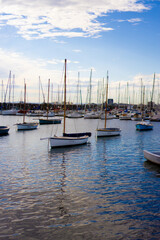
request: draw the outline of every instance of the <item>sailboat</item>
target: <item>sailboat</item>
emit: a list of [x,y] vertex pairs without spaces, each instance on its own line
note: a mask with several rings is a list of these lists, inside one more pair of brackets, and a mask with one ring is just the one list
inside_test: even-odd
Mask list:
[[106,99],[105,114],[105,121],[104,128],[99,128],[95,131],[97,131],[97,137],[103,137],[116,136],[120,135],[121,130],[118,128],[108,128],[106,127],[107,119],[107,109],[108,93],[108,71],[107,73],[107,79],[106,94]]
[[[144,113],[142,110],[142,121],[137,123],[136,126],[136,130],[142,131],[149,130],[153,130],[153,124],[149,122],[151,121],[144,121]],[[144,106],[144,101],[145,87],[143,89],[143,104]]]
[[23,123],[19,123],[15,125],[17,125],[17,130],[32,130],[37,129],[38,125],[38,123],[36,122],[27,122],[29,123],[25,122],[25,118],[26,110],[25,112],[26,97],[26,84],[25,82],[24,89],[24,112],[23,119]]
[[[88,140],[89,136],[87,135],[83,135],[81,136],[77,134],[77,135],[73,133],[74,134],[69,134],[69,137],[65,132],[65,128],[66,120],[65,122],[66,114],[66,67],[67,61],[65,58],[65,66],[64,83],[64,115],[63,132],[63,136],[59,137],[57,136],[51,137],[49,138],[50,142],[51,149],[52,148],[59,147],[63,147],[70,146],[86,144]],[[81,134],[80,132],[79,134]]]
[[48,99],[47,108],[47,112],[46,116],[47,118],[43,119],[45,118],[43,118],[39,119],[39,124],[41,125],[44,124],[42,125],[47,124],[60,124],[61,123],[61,119],[50,119],[48,118],[50,115],[49,110],[49,98],[50,84],[50,78],[48,81]]

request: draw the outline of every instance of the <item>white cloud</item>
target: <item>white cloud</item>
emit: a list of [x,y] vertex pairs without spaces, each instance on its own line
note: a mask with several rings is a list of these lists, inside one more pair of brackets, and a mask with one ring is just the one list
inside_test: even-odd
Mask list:
[[[0,49],[0,63],[1,61],[0,70],[0,77],[1,75],[0,84],[1,84],[3,79],[4,90],[6,88],[8,80],[9,72],[11,69],[12,75],[15,74],[15,101],[20,101],[21,90],[23,90],[24,78],[27,85],[27,89],[28,101],[33,102],[38,102],[39,96],[39,76],[40,76],[44,91],[47,97],[48,78],[53,84],[54,92],[58,91],[58,84],[62,90],[63,86],[64,68],[64,59],[52,59],[48,60],[44,59],[31,59],[26,57],[21,53],[11,51],[7,50]],[[67,74],[68,90],[73,90],[73,94],[75,97],[75,92],[74,85],[77,84],[77,80],[78,66],[79,62],[75,61],[67,60]],[[86,83],[89,84],[89,77],[86,78],[83,77],[82,82],[85,86],[83,94],[85,95],[87,91],[86,88]],[[84,71],[88,77],[91,70],[90,69]],[[55,98],[59,95],[56,93]],[[73,66],[77,66],[77,70],[75,67]],[[73,96],[68,96],[71,97]],[[1,91],[0,94],[1,95]]]
[[[63,86],[63,81],[64,59],[36,59],[32,60],[26,57],[20,53],[9,51],[5,51],[0,48],[0,76],[1,74],[0,85],[3,79],[4,89],[8,81],[9,70],[11,70],[13,75],[15,73],[15,101],[20,101],[20,92],[23,88],[23,83],[25,78],[27,85],[27,89],[28,101],[38,102],[39,96],[38,90],[39,88],[39,76],[41,77],[41,81],[45,92],[47,97],[47,91],[48,79],[50,79],[53,84],[54,92],[58,91],[58,85],[60,85],[60,90]],[[74,87],[76,85],[78,78],[78,72],[80,72],[80,77],[81,89],[83,89],[82,93],[84,101],[86,100],[87,89],[89,85],[90,77],[90,72],[92,68],[92,82],[93,98],[96,103],[97,88],[99,77],[98,79],[94,76],[97,71],[94,67],[84,69],[78,65],[78,62],[76,61],[67,60],[67,68],[68,90],[73,92],[73,96],[69,95],[70,98],[73,99],[76,93]],[[127,87],[127,81],[129,86],[130,96],[132,96],[133,89],[133,85],[136,92],[138,101],[140,100],[140,95],[141,79],[143,80],[143,84],[146,88],[146,92],[150,93],[152,89],[153,81],[153,72],[149,75],[141,74],[137,74],[136,76],[132,76],[126,81],[121,80],[120,82],[121,94],[124,98]],[[112,78],[109,82],[109,98],[114,98],[116,101],[116,98],[119,86],[119,82],[112,81]],[[158,83],[160,78],[160,74],[156,73],[155,90],[154,98],[157,96],[156,90],[157,92],[159,88]],[[50,70],[47,66],[51,65]],[[55,94],[55,99],[57,96]],[[101,76],[102,78],[105,76]]]
[[125,22],[134,23],[132,24],[138,23],[142,21],[142,19],[138,18],[131,18],[133,19],[120,20],[117,21],[120,22]]
[[105,23],[98,21],[98,17],[105,16],[108,12],[117,11],[129,11],[140,12],[146,9],[150,9],[148,7],[136,0],[124,0],[120,1],[114,0],[90,0],[88,1],[84,0],[78,1],[80,0],[44,0],[34,1],[30,0],[26,1],[13,0],[0,0],[0,26],[5,25],[15,26],[18,30],[18,34],[22,35],[26,39],[48,38],[46,37],[56,38],[60,36],[67,37],[98,37],[101,35],[99,33],[103,31],[110,31],[114,29],[105,27]]
[[80,53],[82,51],[79,49],[74,49],[73,52]]

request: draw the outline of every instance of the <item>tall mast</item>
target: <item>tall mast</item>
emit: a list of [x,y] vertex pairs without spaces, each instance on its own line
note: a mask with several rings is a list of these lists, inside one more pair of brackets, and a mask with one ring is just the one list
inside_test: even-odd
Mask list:
[[48,94],[47,107],[47,118],[48,120],[48,116],[49,106],[49,98],[50,84],[50,79],[48,79]]
[[40,75],[39,77],[39,106],[40,104]]
[[91,104],[91,93],[92,87],[91,83],[92,77],[92,70],[91,68],[90,77],[90,81],[89,94],[89,108]]
[[58,105],[60,103],[59,94],[59,84],[58,87]]
[[77,90],[77,109],[78,111],[79,98],[79,91],[80,93],[79,89],[80,85],[79,87],[80,83],[79,84],[80,80],[80,73],[78,71],[78,77]]
[[23,123],[25,123],[25,114],[26,100],[26,82],[24,85],[24,110],[23,119]]
[[11,95],[11,75],[10,73],[9,82],[9,106],[10,108],[10,104],[11,100],[10,101]]
[[64,80],[64,123],[63,130],[63,134],[65,134],[65,123],[66,109],[66,67],[67,61],[65,58],[65,67]]
[[106,100],[105,113],[105,126],[104,127],[106,128],[107,114],[107,108],[108,94],[108,77],[109,79],[108,74],[108,70],[107,73],[107,79],[106,92]]
[[144,103],[145,91],[145,87],[144,85],[142,91],[143,89],[143,98],[142,111],[142,122],[144,119]]
[[1,101],[3,104],[3,79],[2,82],[2,92]]
[[12,98],[13,96],[12,102],[14,107],[14,91],[15,79],[15,75],[13,75],[13,83],[12,81],[13,89],[13,95]]
[[8,82],[6,88],[6,90],[4,98],[4,102],[6,102],[6,100],[8,88],[10,81],[11,76],[11,72],[10,70],[9,75]]
[[118,98],[118,104],[120,104],[120,83],[119,81],[119,85]]
[[153,97],[155,84],[155,72],[154,74],[153,83],[151,97],[151,109],[152,111],[153,103]]

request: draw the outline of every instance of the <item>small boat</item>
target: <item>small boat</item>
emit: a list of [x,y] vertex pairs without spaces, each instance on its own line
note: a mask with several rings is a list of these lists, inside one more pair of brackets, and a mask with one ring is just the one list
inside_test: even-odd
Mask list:
[[96,112],[88,112],[90,113],[86,113],[84,116],[84,119],[98,119],[100,116],[100,114]]
[[27,115],[29,117],[38,117],[43,116],[44,113],[41,111],[33,111],[35,110],[27,112],[26,116]]
[[40,125],[51,124],[61,124],[62,119],[61,121],[61,119],[55,119],[57,118],[53,119],[39,119],[39,123]]
[[14,108],[7,110],[3,110],[2,113],[2,115],[16,115],[18,111],[16,108]]
[[[150,121],[145,121],[144,118],[144,113],[143,109],[141,109],[142,113],[142,121],[137,123],[136,126],[136,130],[143,131],[149,130],[153,130],[153,124],[150,123]],[[145,85],[143,88],[143,104],[144,106],[144,101],[145,89]]]
[[81,136],[75,136],[74,134],[69,136],[66,136],[65,130],[65,126],[66,110],[66,65],[67,61],[65,58],[65,66],[64,83],[64,113],[63,130],[63,136],[57,137],[59,136],[56,136],[48,138],[50,140],[50,144],[51,148],[61,147],[65,147],[79,145],[86,144],[88,141],[89,136],[85,135]]
[[154,163],[159,164],[160,164],[160,152],[150,152],[146,150],[144,150],[143,153],[144,153],[144,157],[148,160]]
[[0,126],[0,136],[5,135],[7,135],[9,131],[9,127],[7,126]]
[[103,137],[114,136],[119,136],[121,132],[122,131],[118,128],[99,128],[101,129],[97,129],[97,137],[102,137],[105,136]]
[[64,136],[60,137],[54,136],[56,137],[51,137],[50,140],[50,144],[52,148],[55,147],[63,147],[70,146],[79,145],[86,144],[88,140],[88,136],[74,137],[68,137]]
[[54,117],[55,116],[54,112],[47,112],[49,113],[45,113],[44,112],[43,117]]
[[20,110],[15,114],[18,116],[22,116],[28,112],[27,110],[23,111],[25,110]]
[[120,128],[108,128],[106,127],[107,119],[107,109],[108,93],[108,72],[107,74],[107,80],[106,95],[106,99],[105,114],[105,119],[104,128],[99,128],[95,131],[97,131],[97,137],[107,137],[116,136],[120,135],[121,131]]
[[119,116],[119,120],[131,120],[131,115],[127,113],[124,113]]
[[137,123],[136,126],[136,130],[142,131],[149,130],[153,130],[153,125],[149,122],[145,121],[141,120],[143,121]]
[[34,122],[30,122],[26,123],[28,122],[25,122],[16,124],[17,126],[17,130],[32,130],[37,129],[38,125],[38,123]]
[[133,121],[141,121],[142,119],[141,114],[137,113],[135,113],[131,119]]
[[[111,120],[116,118],[115,115],[109,114],[107,114],[107,120]],[[105,114],[102,114],[101,116],[101,120],[105,120]]]
[[37,129],[38,125],[38,123],[34,122],[25,122],[25,116],[26,112],[25,108],[26,100],[26,82],[24,85],[24,109],[23,114],[24,112],[23,119],[23,123],[19,123],[15,124],[17,125],[17,130],[32,130]]
[[160,122],[160,114],[155,114],[154,116],[150,118],[150,121],[159,122]]
[[70,118],[83,118],[83,115],[77,112],[73,112],[69,114],[65,117]]

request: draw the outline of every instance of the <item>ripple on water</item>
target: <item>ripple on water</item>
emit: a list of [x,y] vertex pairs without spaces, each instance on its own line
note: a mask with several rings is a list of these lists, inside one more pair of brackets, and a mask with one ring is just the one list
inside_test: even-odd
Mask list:
[[143,149],[151,149],[155,146],[154,150],[158,150],[159,128],[159,124],[155,123],[154,131],[150,132],[142,133],[135,131],[135,125],[132,121],[126,123],[116,120],[108,124],[112,125],[113,123],[120,124],[122,131],[121,136],[110,138],[96,139],[94,133],[97,123],[88,121],[86,123],[83,119],[78,122],[89,125],[85,129],[90,129],[93,133],[89,144],[65,149],[55,149],[49,150],[47,142],[39,141],[40,137],[49,135],[51,128],[47,126],[40,127],[34,134],[30,133],[18,133],[12,130],[10,135],[0,139],[1,148],[0,165],[0,239],[7,239],[97,239],[159,239],[159,196],[160,168],[146,161],[143,156]]

